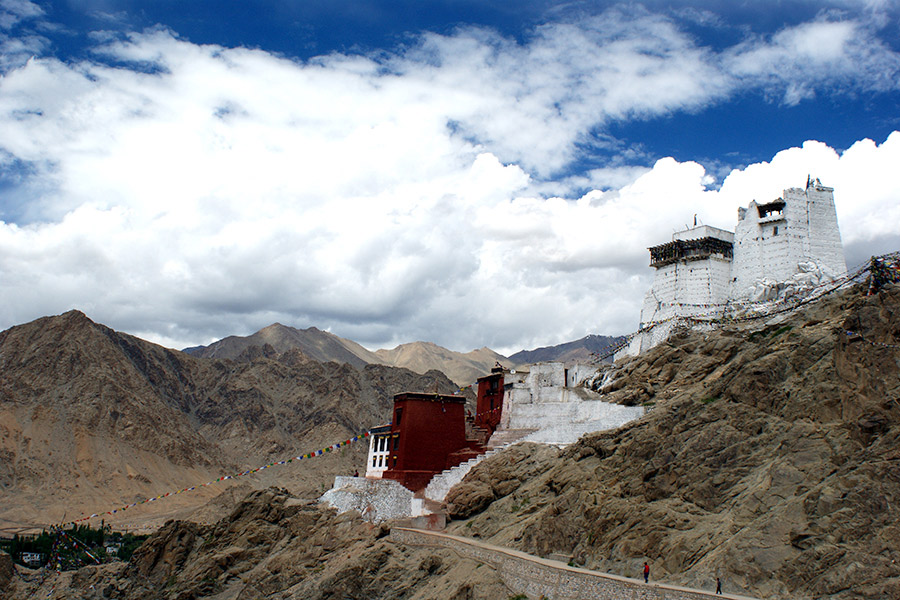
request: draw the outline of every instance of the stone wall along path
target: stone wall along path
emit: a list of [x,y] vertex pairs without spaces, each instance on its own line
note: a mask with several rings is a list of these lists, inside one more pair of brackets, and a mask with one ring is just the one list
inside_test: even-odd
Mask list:
[[409,545],[450,549],[460,556],[488,564],[499,572],[504,583],[513,593],[527,595],[529,599],[536,600],[543,596],[552,600],[711,600],[723,598],[733,600],[756,600],[750,597],[731,594],[716,595],[712,592],[659,583],[646,584],[638,580],[569,566],[559,562],[541,558],[518,551],[488,544],[481,541],[438,532],[395,527],[391,531],[390,538],[393,542]]

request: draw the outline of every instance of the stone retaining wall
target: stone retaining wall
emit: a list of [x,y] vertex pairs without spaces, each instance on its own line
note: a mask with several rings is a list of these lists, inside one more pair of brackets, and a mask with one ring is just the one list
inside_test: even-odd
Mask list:
[[450,549],[462,557],[473,559],[491,566],[497,570],[505,584],[514,593],[527,595],[529,599],[536,600],[543,596],[551,600],[701,600],[727,599],[754,600],[743,596],[726,595],[663,584],[646,584],[634,579],[577,568],[517,551],[492,545],[476,540],[435,532],[429,532],[397,527],[391,529],[390,540],[408,545],[445,548]]
[[364,520],[377,523],[392,519],[418,516],[413,513],[413,493],[394,480],[380,479],[369,479],[362,477],[336,476],[333,488],[325,493],[319,500],[337,509],[340,513],[352,510],[358,511]]

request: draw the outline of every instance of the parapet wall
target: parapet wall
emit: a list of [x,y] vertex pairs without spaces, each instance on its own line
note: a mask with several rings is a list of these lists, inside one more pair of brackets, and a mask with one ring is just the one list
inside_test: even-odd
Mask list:
[[447,548],[462,557],[469,558],[490,565],[498,571],[505,585],[514,593],[527,595],[529,599],[535,600],[544,597],[554,600],[580,600],[586,598],[601,600],[710,600],[725,598],[741,598],[733,595],[715,595],[714,593],[663,584],[645,584],[637,580],[568,566],[560,562],[544,559],[510,549],[490,545],[479,541],[437,532],[427,532],[403,528],[392,528],[390,536],[391,541],[408,545]]

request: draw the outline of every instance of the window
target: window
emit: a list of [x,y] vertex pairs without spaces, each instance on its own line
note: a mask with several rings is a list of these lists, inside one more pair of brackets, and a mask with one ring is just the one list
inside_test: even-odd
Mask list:
[[398,450],[399,446],[399,436],[395,436],[393,439],[394,442],[393,447],[394,450]]
[[400,426],[401,422],[402,412],[402,407],[398,407],[396,410],[396,425]]
[[779,232],[779,230],[778,226],[774,226],[773,236],[777,236]]

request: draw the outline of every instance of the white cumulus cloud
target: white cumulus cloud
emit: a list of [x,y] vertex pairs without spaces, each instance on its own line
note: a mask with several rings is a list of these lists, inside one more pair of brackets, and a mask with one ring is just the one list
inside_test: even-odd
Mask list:
[[[717,190],[703,165],[666,158],[651,165],[625,164],[596,169],[577,178],[553,179],[572,162],[589,133],[614,121],[702,108],[749,87],[768,86],[791,96],[782,74],[793,74],[801,94],[821,88],[820,72],[837,66],[845,79],[858,67],[857,90],[887,85],[875,65],[894,69],[895,54],[875,41],[857,40],[858,26],[821,20],[717,53],[700,46],[666,17],[618,8],[581,24],[549,23],[522,43],[483,29],[464,28],[451,35],[428,34],[393,54],[373,56],[328,55],[302,63],[259,50],[192,44],[163,27],[127,36],[97,35],[96,60],[71,63],[40,56],[6,72],[0,80],[0,168],[12,184],[0,205],[0,327],[77,307],[103,323],[177,347],[205,343],[228,334],[246,334],[275,321],[302,327],[315,325],[377,348],[423,338],[461,351],[484,345],[507,351],[570,340],[588,333],[625,334],[637,325],[640,301],[650,281],[646,250],[698,216],[704,223],[733,228],[737,207],[803,183],[808,172],[834,187],[847,246],[865,248],[896,231],[898,186],[888,168],[900,159],[900,133],[878,143],[864,139],[842,153],[813,141],[731,174]],[[603,184],[580,197],[569,197],[568,189]]]

